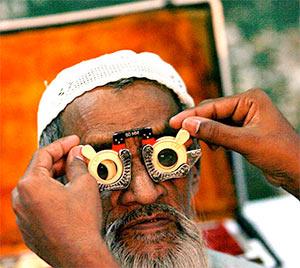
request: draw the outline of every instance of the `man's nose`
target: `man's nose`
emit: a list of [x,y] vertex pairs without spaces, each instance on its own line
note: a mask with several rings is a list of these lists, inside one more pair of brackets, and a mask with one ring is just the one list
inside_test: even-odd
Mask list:
[[136,203],[143,205],[154,203],[158,201],[162,197],[166,194],[166,190],[163,185],[159,183],[155,183],[149,176],[144,165],[138,155],[134,155],[132,161],[132,174],[131,182],[128,188],[123,194],[121,198],[122,204],[126,205],[130,205]]

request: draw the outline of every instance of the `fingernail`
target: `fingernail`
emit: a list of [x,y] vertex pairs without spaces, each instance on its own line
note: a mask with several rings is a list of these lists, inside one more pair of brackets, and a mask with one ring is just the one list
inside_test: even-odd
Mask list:
[[75,158],[76,159],[80,160],[84,162],[85,162],[83,158],[84,157],[82,157],[78,155],[76,155]]
[[82,158],[83,159],[81,155],[81,146],[76,146],[72,148],[71,153],[74,158],[78,158],[78,159]]
[[175,118],[175,116],[174,116],[170,118],[169,123],[171,125],[172,125]]
[[200,127],[200,123],[202,123],[198,120],[194,119],[188,119],[184,120],[182,125],[183,125],[184,128],[189,128],[187,129],[193,130],[194,133],[197,134],[199,133]]

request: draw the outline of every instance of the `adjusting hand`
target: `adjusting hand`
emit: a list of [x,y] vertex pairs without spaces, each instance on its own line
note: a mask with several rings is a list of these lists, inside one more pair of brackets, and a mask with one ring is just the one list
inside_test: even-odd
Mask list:
[[182,127],[189,131],[192,136],[199,138],[211,145],[221,146],[241,153],[247,160],[261,169],[272,184],[277,186],[281,186],[300,199],[300,138],[289,123],[272,103],[269,97],[261,89],[253,89],[237,95],[203,101],[199,106],[182,112],[170,119],[170,126],[177,129]]
[[[68,136],[36,151],[24,175],[12,193],[13,205],[19,227],[26,245],[52,266],[57,267],[103,267],[114,267],[114,262],[100,235],[102,215],[100,198],[97,183],[89,174],[85,163],[75,156],[80,156],[79,138],[75,136]],[[65,170],[69,183],[64,185],[54,179],[57,176],[64,174]]]

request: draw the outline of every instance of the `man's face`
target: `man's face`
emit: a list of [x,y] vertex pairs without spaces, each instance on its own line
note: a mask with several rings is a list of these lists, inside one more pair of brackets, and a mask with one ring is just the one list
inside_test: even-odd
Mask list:
[[[182,231],[178,218],[168,207],[174,208],[177,212],[190,217],[190,180],[186,178],[173,179],[159,183],[154,183],[149,176],[143,163],[141,155],[142,144],[139,137],[126,138],[126,147],[132,154],[132,178],[128,189],[101,193],[103,211],[102,226],[104,235],[117,227],[113,239],[118,239],[120,243],[133,252],[150,255],[154,258],[163,256],[177,246],[173,238]],[[110,149],[111,147],[113,133],[126,130],[147,127],[151,127],[155,136],[163,136],[170,135],[167,122],[171,116],[177,113],[179,109],[170,92],[150,83],[143,81],[137,81],[120,90],[109,87],[102,87],[86,93],[69,104],[62,116],[65,135],[76,134],[81,138],[81,144],[91,144],[97,150]],[[114,224],[114,228],[108,228]]]

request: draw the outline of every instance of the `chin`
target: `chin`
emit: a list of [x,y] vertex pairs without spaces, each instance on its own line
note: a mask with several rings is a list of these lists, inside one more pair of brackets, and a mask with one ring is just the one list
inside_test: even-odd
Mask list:
[[175,250],[179,243],[181,242],[177,239],[181,236],[177,233],[180,231],[172,226],[167,226],[170,228],[162,228],[159,230],[147,230],[139,231],[133,230],[123,233],[120,237],[120,244],[124,245],[125,248],[136,255],[147,255],[151,258],[160,258],[165,256],[169,253]]

